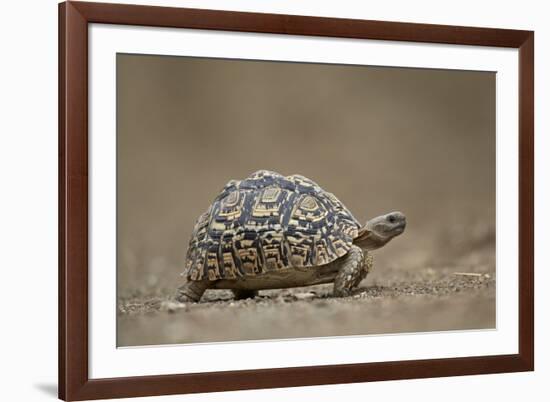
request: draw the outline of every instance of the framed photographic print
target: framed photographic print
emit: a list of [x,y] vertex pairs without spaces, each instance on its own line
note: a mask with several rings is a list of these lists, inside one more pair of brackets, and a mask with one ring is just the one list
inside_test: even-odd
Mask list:
[[534,370],[533,261],[533,188],[534,32],[526,31],[96,3],[66,2],[59,5],[59,257],[59,397],[65,400],[78,400],[523,371]]

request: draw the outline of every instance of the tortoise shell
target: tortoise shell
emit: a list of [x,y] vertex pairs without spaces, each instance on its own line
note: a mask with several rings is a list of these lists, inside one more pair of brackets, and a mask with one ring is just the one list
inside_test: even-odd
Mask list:
[[194,227],[186,257],[186,276],[190,281],[228,279],[259,275],[266,272],[297,267],[313,267],[329,263],[348,252],[357,233],[360,225],[347,208],[332,194],[325,191],[312,180],[299,175],[285,177],[277,173],[263,170],[256,172],[242,181],[232,180],[223,189],[206,212],[199,217]]

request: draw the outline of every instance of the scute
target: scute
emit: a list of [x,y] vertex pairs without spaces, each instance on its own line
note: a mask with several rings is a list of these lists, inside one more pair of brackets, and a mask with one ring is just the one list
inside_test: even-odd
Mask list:
[[326,264],[346,254],[349,250],[360,226],[348,209],[332,194],[325,191],[313,181],[300,175],[285,176],[261,169],[242,181],[231,180],[214,200],[210,208],[197,219],[189,244],[186,260],[186,275],[189,280],[196,281],[204,279],[215,280],[260,275],[265,272],[296,267],[313,267]]

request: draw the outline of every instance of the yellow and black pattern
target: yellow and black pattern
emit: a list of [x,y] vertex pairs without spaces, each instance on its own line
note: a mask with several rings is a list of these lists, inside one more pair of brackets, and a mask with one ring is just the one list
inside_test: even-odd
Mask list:
[[202,280],[232,279],[240,277],[259,275],[265,272],[295,267],[312,267],[329,263],[348,252],[360,226],[358,222],[344,205],[332,194],[325,191],[313,181],[299,175],[284,177],[278,173],[262,170],[241,181],[232,180],[223,189],[206,212],[200,216],[195,225],[187,253],[186,270],[188,279],[195,281]]

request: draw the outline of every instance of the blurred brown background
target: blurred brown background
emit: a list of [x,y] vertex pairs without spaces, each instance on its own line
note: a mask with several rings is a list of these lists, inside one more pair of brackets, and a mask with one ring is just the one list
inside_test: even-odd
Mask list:
[[273,170],[285,175],[297,173],[307,176],[338,197],[360,221],[394,210],[402,210],[408,217],[407,231],[375,254],[375,271],[366,281],[383,282],[386,274],[404,280],[425,269],[438,270],[451,266],[464,271],[494,271],[495,187],[495,73],[484,72],[332,65],[120,54],[117,58],[118,254],[118,276],[119,296],[170,294],[179,283],[187,245],[195,221],[230,178],[242,179],[258,169]]
[[461,71],[249,61],[159,56],[117,55],[118,95],[118,270],[121,290],[165,282],[173,283],[182,269],[187,245],[195,219],[204,211],[226,182],[233,178],[241,179],[258,169],[273,170],[285,175],[298,173],[311,178],[339,197],[361,222],[394,209],[403,211],[408,216],[408,226],[405,234],[377,253],[378,266],[397,263],[405,268],[441,260],[452,260],[474,241],[492,240],[495,222],[495,77],[494,73]]

